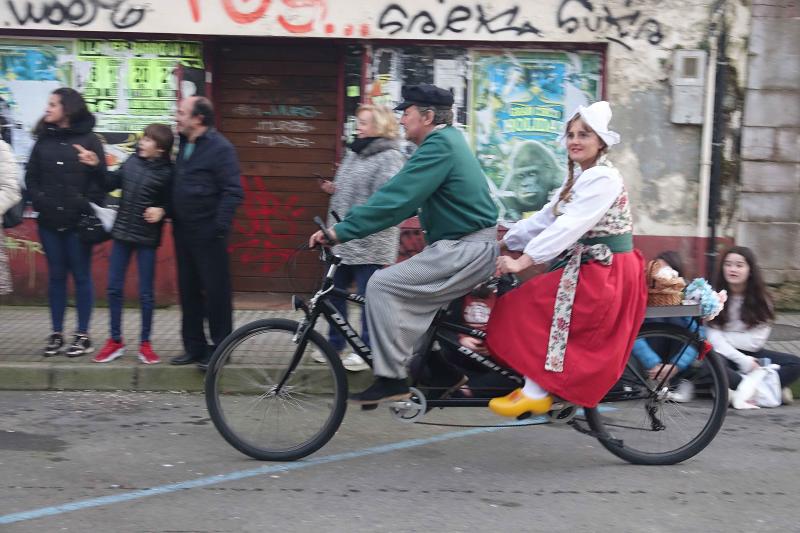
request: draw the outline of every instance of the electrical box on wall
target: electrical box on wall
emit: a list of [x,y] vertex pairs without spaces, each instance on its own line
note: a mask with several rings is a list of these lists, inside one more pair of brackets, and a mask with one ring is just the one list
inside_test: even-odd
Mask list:
[[702,50],[678,50],[674,51],[673,71],[671,80],[672,90],[671,122],[677,124],[702,124],[703,120],[704,91],[707,60],[707,53]]

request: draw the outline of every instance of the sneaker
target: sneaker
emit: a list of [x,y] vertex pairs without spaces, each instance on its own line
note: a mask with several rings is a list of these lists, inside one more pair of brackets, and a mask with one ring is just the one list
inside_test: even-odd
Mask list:
[[788,387],[782,387],[782,403],[785,405],[791,405],[794,401],[792,389]]
[[149,341],[142,341],[139,348],[138,357],[141,362],[145,364],[157,364],[161,362],[160,358],[153,350]]
[[312,360],[316,362],[316,363],[325,364],[327,363],[327,359],[324,354],[321,350],[316,350],[316,349],[312,352],[311,356]]
[[342,358],[342,362],[345,369],[349,371],[356,372],[366,370],[370,368],[364,359],[357,354],[352,352]]
[[109,338],[103,347],[93,359],[93,362],[100,363],[105,363],[110,362],[123,355],[124,351],[124,344],[122,340],[117,341],[112,338]]
[[48,337],[48,342],[44,351],[43,354],[45,357],[49,357],[53,356],[58,355],[63,348],[65,344],[63,334],[59,333],[53,333]]
[[405,379],[397,379],[382,377],[377,377],[372,385],[364,391],[360,393],[350,395],[350,401],[357,404],[364,405],[375,405],[385,401],[390,401],[407,399],[411,397],[411,393]]
[[668,392],[667,396],[667,400],[679,403],[686,403],[692,401],[694,398],[694,384],[687,380],[681,379],[673,391]]
[[92,352],[94,349],[88,336],[84,334],[74,334],[73,341],[65,353],[66,356],[72,358],[84,355]]

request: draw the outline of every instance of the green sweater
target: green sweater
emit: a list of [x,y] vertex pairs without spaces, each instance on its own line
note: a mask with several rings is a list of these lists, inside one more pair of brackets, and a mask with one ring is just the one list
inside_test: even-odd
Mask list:
[[333,227],[340,242],[361,238],[397,224],[418,213],[427,243],[432,243],[442,239],[457,239],[463,236],[496,225],[498,211],[490,196],[487,180],[460,131],[451,126],[431,132],[401,170],[372,195],[365,204],[352,208],[343,221]]

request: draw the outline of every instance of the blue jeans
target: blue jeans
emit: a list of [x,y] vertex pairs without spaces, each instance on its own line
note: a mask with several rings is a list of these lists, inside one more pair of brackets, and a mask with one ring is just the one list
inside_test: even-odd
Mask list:
[[93,283],[91,277],[91,267],[92,247],[80,241],[76,231],[55,231],[40,226],[38,230],[48,265],[48,296],[51,316],[52,330],[56,332],[63,332],[64,317],[67,301],[67,274],[71,273],[75,284],[77,313],[78,317],[77,333],[87,334],[93,306]]
[[110,332],[111,338],[117,341],[121,340],[121,329],[124,288],[127,268],[132,254],[136,253],[138,273],[138,283],[141,312],[141,331],[140,342],[149,341],[152,327],[152,320],[154,308],[154,293],[153,289],[155,270],[156,248],[114,240],[110,258],[107,293],[110,315]]
[[[373,274],[382,267],[381,265],[373,264],[366,264],[352,265],[340,264],[336,272],[334,279],[334,287],[347,291],[352,284],[356,283],[356,293],[360,295],[365,295],[367,283]],[[336,350],[340,352],[345,348],[346,342],[344,338],[338,331],[331,327],[329,330],[329,341]],[[331,301],[343,318],[347,319],[347,304],[346,300],[342,298],[332,297]],[[361,324],[361,338],[368,347],[370,345],[368,328],[365,314],[362,309]]]

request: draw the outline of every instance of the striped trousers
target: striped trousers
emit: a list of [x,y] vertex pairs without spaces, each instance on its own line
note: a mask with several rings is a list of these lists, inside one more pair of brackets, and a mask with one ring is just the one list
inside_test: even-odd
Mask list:
[[366,312],[374,361],[374,376],[400,379],[407,377],[406,364],[413,352],[414,346],[430,326],[437,311],[455,299],[467,293],[475,286],[485,281],[492,275],[498,251],[495,226],[465,236],[458,240],[440,240],[426,247],[418,254],[404,261],[378,271],[371,277],[366,290]]

